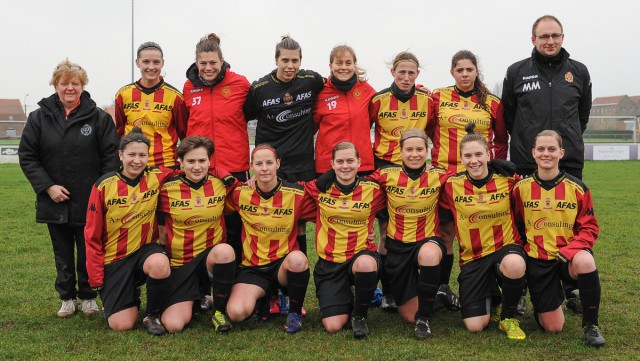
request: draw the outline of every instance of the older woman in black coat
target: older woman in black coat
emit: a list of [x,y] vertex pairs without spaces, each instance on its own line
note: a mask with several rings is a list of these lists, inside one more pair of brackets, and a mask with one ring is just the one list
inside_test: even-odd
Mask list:
[[[78,307],[86,314],[98,313],[99,309],[95,301],[96,292],[89,287],[86,265],[84,230],[86,211],[92,185],[102,174],[116,169],[119,164],[117,153],[118,142],[114,123],[110,115],[98,107],[84,88],[88,81],[86,70],[66,59],[55,68],[50,84],[55,87],[55,94],[38,102],[40,108],[30,113],[19,146],[19,163],[36,194],[36,223],[47,223],[52,242],[57,272],[55,287],[63,303],[57,315],[63,318],[72,316]],[[80,303],[76,304],[76,297],[80,297]],[[77,260],[73,254],[77,248]]]

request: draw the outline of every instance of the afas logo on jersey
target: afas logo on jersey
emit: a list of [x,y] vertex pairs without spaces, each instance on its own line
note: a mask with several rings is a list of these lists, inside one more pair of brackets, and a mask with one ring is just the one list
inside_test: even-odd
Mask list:
[[123,110],[125,110],[134,109],[134,110],[139,108],[139,103],[137,102],[135,103],[127,103],[123,105]]
[[241,206],[240,204],[240,209],[244,211],[245,211],[252,213],[256,213],[258,209],[256,206],[252,206],[243,204]]
[[107,200],[106,204],[107,206],[118,205],[125,205],[127,201],[127,197],[119,197],[117,198],[112,198]]
[[268,99],[264,100],[262,105],[263,107],[267,107],[272,105],[276,105],[280,104],[280,98],[276,98],[278,99]]
[[321,204],[322,203],[330,205],[335,205],[336,203],[336,199],[323,196],[320,196],[318,200]]

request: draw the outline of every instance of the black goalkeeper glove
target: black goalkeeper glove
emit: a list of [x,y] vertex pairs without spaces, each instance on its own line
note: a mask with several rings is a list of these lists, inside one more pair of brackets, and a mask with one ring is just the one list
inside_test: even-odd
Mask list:
[[336,178],[336,175],[335,170],[331,169],[319,176],[316,181],[316,185],[320,192],[325,193],[330,187],[334,182]]
[[516,167],[514,163],[505,160],[499,159],[493,159],[488,162],[488,168],[501,175],[510,177],[514,175],[516,171]]

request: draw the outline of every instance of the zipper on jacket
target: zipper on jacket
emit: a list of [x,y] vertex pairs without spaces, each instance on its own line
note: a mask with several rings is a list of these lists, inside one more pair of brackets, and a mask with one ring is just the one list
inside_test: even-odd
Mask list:
[[548,86],[549,84],[549,116],[548,120],[550,128],[548,129],[553,129],[553,94],[552,81],[549,81]]

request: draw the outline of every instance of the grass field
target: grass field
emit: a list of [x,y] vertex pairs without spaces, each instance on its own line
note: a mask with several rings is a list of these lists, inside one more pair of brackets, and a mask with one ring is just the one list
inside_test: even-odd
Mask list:
[[[214,334],[206,316],[197,316],[189,327],[180,334],[158,337],[149,336],[140,326],[129,332],[111,332],[102,318],[79,315],[63,320],[56,317],[60,302],[53,286],[55,271],[52,250],[46,226],[34,222],[34,193],[17,165],[0,165],[0,292],[0,360],[131,360],[207,359],[230,360],[375,360],[460,359],[530,360],[559,359],[593,360],[602,359],[639,360],[640,344],[635,332],[640,322],[639,302],[640,298],[640,229],[637,222],[640,193],[636,191],[640,172],[640,162],[626,161],[622,162],[586,162],[585,181],[592,190],[601,232],[595,251],[603,289],[600,323],[607,343],[603,349],[592,349],[583,344],[579,317],[567,312],[565,329],[561,334],[551,335],[540,332],[532,317],[530,303],[521,325],[528,335],[526,341],[509,341],[498,329],[495,323],[479,335],[464,331],[459,313],[441,311],[433,320],[434,337],[421,343],[413,338],[413,325],[402,323],[398,315],[371,309],[368,323],[372,333],[367,340],[355,341],[349,331],[331,335],[323,331],[318,315],[318,307],[311,282],[305,304],[309,314],[304,321],[304,331],[291,336],[281,331],[284,317],[279,317],[264,325],[241,325],[229,334]],[[452,287],[457,291],[457,284],[453,276]]]

